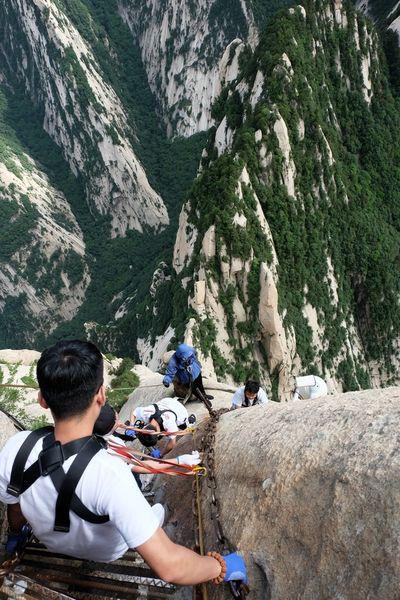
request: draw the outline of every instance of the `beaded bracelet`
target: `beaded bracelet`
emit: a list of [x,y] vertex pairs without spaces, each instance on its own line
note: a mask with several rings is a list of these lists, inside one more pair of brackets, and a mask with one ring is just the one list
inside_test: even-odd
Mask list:
[[221,571],[218,577],[212,579],[212,583],[216,585],[220,584],[223,581],[226,574],[227,568],[226,563],[224,559],[219,553],[215,552],[208,552],[207,555],[213,558],[219,562],[221,567]]

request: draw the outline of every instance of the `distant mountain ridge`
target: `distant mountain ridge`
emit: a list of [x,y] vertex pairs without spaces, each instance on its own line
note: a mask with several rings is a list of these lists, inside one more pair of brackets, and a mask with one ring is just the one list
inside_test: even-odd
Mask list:
[[[300,372],[320,373],[327,380],[331,389],[354,389],[398,381],[398,277],[391,265],[399,265],[398,158],[399,104],[390,92],[379,38],[371,23],[355,12],[350,3],[323,1],[289,9],[271,22],[254,52],[244,45],[237,45],[230,61],[234,71],[212,111],[216,121],[203,156],[201,172],[182,211],[173,260],[175,275],[163,286],[172,288],[176,306],[172,319],[178,339],[183,336],[201,348],[203,361],[210,374],[241,381],[251,374],[262,378],[279,397],[290,396],[294,376]],[[156,308],[149,308],[156,316],[162,309],[162,294]],[[147,347],[154,345],[154,336],[148,336]],[[155,342],[163,347],[162,334]],[[169,327],[166,337],[173,335]]]
[[[183,338],[199,347],[208,374],[238,381],[250,374],[260,377],[274,394],[288,395],[294,374],[313,371],[327,378],[332,389],[348,389],[396,382],[398,350],[398,284],[395,268],[399,260],[398,156],[400,57],[385,37],[388,67],[376,28],[347,2],[322,0],[298,6],[289,1],[229,0],[167,0],[0,0],[0,215],[0,346],[40,348],[59,337],[87,335],[107,350],[140,358],[155,368],[163,351]],[[397,14],[396,4],[370,2],[363,7],[383,30],[386,17]]]

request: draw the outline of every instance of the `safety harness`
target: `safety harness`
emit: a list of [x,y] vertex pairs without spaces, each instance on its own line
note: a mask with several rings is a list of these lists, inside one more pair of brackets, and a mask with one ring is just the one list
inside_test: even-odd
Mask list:
[[[89,436],[78,439],[63,445],[55,440],[53,427],[48,426],[31,432],[23,442],[14,460],[7,492],[14,497],[18,497],[22,494],[41,477],[50,476],[54,486],[58,494],[55,511],[54,532],[68,532],[70,528],[70,518],[69,513],[71,509],[79,518],[94,524],[101,524],[109,521],[109,515],[98,515],[89,510],[81,501],[75,493],[76,488],[86,468],[94,456],[102,449],[107,447],[105,439],[95,436]],[[26,463],[33,448],[42,437],[43,439],[43,447],[36,461],[25,470]],[[66,474],[62,466],[65,461],[76,454],[76,456]]]
[[257,405],[259,402],[258,393],[256,397],[250,405],[250,403],[248,399],[245,394],[245,398],[243,402],[242,403],[242,407],[246,407],[253,406]]
[[[160,410],[160,409],[157,404],[154,403],[153,406],[155,407],[155,411],[149,418],[149,423],[153,418],[158,423],[162,431],[164,432],[165,430],[163,423],[162,416],[164,413],[169,412],[173,414],[175,416],[176,420],[177,428],[182,429],[182,425],[178,425],[177,420],[178,422],[178,418],[177,415],[174,411],[170,409],[166,409]],[[187,428],[186,424],[182,424],[185,426],[183,428]]]

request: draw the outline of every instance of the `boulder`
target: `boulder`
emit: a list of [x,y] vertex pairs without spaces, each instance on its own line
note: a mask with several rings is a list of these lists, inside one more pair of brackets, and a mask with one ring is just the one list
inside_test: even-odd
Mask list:
[[[279,405],[271,402],[267,406],[242,409],[222,415],[215,436],[215,468],[221,520],[225,533],[236,548],[243,552],[248,566],[251,591],[249,598],[277,600],[310,600],[323,599],[362,600],[367,598],[394,600],[399,598],[400,580],[400,451],[399,436],[400,414],[400,387],[344,394],[309,401]],[[192,494],[190,482],[176,478],[162,477],[162,493],[171,511],[169,531],[176,539],[189,545],[193,543],[191,502]],[[206,532],[206,550],[219,549],[213,524],[210,518],[209,490],[205,482],[202,491],[202,509]],[[230,598],[228,588],[209,586],[210,598]],[[189,439],[180,441],[178,451],[189,448],[193,442]],[[195,444],[200,444],[200,433]]]
[[23,349],[19,350],[7,349],[0,349],[0,362],[13,363],[19,363],[19,364],[31,366],[31,364],[38,361],[40,357],[41,353],[33,350],[29,350]]
[[18,430],[9,417],[0,410],[0,452],[3,447],[9,438],[13,436]]

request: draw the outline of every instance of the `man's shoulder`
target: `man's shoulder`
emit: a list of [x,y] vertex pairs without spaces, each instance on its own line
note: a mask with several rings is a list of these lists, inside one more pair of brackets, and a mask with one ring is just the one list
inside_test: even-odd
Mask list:
[[244,385],[242,386],[238,387],[235,392],[235,395],[244,395],[245,386]]
[[187,410],[185,406],[176,398],[175,398],[168,397],[163,399],[160,403],[162,406],[162,408],[167,408],[173,410],[174,412],[178,412],[181,414],[186,414]]
[[107,487],[112,486],[112,481],[132,476],[129,465],[122,459],[117,461],[115,455],[110,454],[106,448],[101,450],[93,457],[85,471],[89,478],[95,478],[99,480],[99,485],[102,484]]

